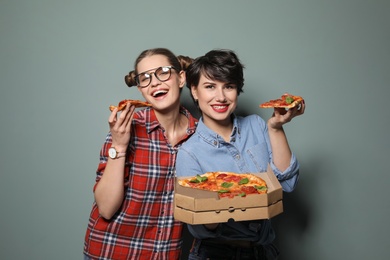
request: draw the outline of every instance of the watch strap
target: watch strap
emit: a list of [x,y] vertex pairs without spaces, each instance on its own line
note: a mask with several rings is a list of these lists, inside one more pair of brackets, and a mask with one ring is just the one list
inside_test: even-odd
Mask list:
[[117,153],[116,159],[117,158],[125,157],[126,153],[124,152],[120,153]]

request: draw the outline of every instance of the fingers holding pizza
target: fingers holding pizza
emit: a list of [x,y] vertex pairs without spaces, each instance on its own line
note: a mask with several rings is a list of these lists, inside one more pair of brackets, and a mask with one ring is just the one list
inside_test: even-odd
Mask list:
[[[112,145],[119,150],[125,150],[128,144],[130,139],[131,129],[131,123],[135,112],[135,108],[140,107],[148,106],[151,104],[137,100],[124,100],[119,102],[118,106],[110,106],[109,108],[112,112],[109,117],[108,121],[112,138]],[[122,113],[118,114],[119,110]]]

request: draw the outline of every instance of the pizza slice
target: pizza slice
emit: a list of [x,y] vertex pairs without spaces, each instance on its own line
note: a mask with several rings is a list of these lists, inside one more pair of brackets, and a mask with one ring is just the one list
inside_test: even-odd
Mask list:
[[288,108],[286,109],[292,108],[300,104],[303,100],[304,99],[300,96],[292,95],[288,93],[284,93],[279,99],[270,100],[261,104],[260,107],[263,108]]
[[123,110],[126,106],[129,103],[137,108],[143,107],[147,107],[152,106],[150,103],[138,100],[135,100],[127,99],[119,102],[118,106],[110,105],[109,107],[110,111],[112,111],[116,108],[118,108],[118,112]]

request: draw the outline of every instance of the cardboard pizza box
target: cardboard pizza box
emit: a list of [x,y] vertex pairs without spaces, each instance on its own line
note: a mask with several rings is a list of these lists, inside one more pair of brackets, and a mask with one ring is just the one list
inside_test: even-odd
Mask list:
[[269,166],[267,172],[259,173],[252,173],[266,180],[268,190],[266,194],[252,194],[245,197],[223,198],[220,199],[217,192],[214,192],[184,187],[178,184],[178,180],[182,178],[188,178],[193,176],[183,177],[177,177],[175,183],[174,212],[175,219],[190,224],[199,224],[220,223],[233,220],[238,221],[261,219],[269,219],[283,212],[283,205],[282,200],[283,192],[280,184]]

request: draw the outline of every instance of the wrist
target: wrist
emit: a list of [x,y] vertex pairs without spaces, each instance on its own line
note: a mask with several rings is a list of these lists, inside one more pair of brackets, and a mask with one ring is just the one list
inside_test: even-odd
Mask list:
[[114,159],[116,159],[121,158],[126,156],[126,152],[124,151],[122,152],[118,150],[115,146],[111,146],[108,151],[109,158]]
[[284,129],[283,131],[283,126],[281,125],[275,125],[268,123],[268,127],[269,131],[278,132],[282,131],[283,133]]

